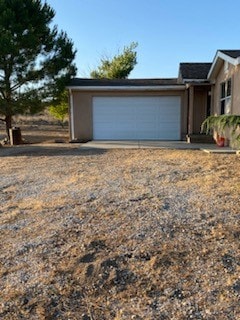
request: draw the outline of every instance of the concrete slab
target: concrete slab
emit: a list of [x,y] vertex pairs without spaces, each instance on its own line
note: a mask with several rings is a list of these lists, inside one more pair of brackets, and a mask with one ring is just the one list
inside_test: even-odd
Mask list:
[[81,148],[87,148],[110,149],[141,149],[148,148],[171,149],[190,149],[194,150],[205,149],[211,149],[220,148],[213,144],[206,144],[192,143],[188,143],[185,141],[157,141],[136,140],[132,141],[90,141],[81,145]]
[[211,153],[224,154],[238,154],[238,151],[230,148],[228,147],[222,147],[224,148],[212,149],[200,149],[203,151],[207,153]]

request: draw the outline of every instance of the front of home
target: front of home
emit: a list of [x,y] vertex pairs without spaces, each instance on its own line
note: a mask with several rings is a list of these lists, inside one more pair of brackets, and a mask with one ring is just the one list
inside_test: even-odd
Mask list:
[[219,50],[214,59],[213,63],[180,63],[178,78],[164,79],[84,79],[78,78],[72,79],[68,87],[70,99],[70,141],[103,140],[185,140],[187,136],[198,135],[201,129],[201,124],[209,114],[240,114],[240,67],[240,50]]

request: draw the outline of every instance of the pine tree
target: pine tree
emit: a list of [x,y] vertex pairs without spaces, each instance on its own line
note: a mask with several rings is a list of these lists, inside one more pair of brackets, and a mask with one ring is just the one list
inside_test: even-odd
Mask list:
[[122,53],[115,55],[112,59],[108,58],[103,58],[101,59],[101,63],[97,70],[93,70],[91,73],[91,77],[94,78],[120,79],[124,79],[128,77],[131,72],[134,68],[137,63],[137,54],[135,50],[138,44],[134,42],[132,42],[129,46],[125,47]]
[[55,100],[63,90],[70,77],[76,73],[76,68],[73,62],[76,52],[73,48],[72,42],[63,31],[58,32],[57,27],[51,25],[55,14],[54,10],[45,2],[43,3],[39,0],[0,0],[0,108],[1,120],[6,123],[6,130],[8,134],[12,124],[12,117],[17,114],[31,113],[35,113],[41,110],[48,104]]

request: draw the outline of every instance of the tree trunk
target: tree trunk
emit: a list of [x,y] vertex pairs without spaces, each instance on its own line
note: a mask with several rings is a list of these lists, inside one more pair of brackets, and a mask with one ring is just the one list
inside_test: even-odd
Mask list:
[[7,115],[6,117],[5,115],[6,130],[6,132],[9,139],[10,137],[9,130],[12,126],[12,117],[11,115]]

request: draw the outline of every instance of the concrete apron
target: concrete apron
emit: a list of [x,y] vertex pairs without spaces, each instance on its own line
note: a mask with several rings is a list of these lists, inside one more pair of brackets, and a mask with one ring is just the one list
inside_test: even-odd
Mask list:
[[207,152],[230,153],[236,153],[236,150],[233,150],[229,147],[219,147],[215,144],[188,143],[185,141],[157,141],[135,140],[133,141],[130,140],[126,141],[90,141],[81,145],[81,148],[86,148],[109,149],[145,149],[149,148],[168,149],[197,150],[202,150]]

